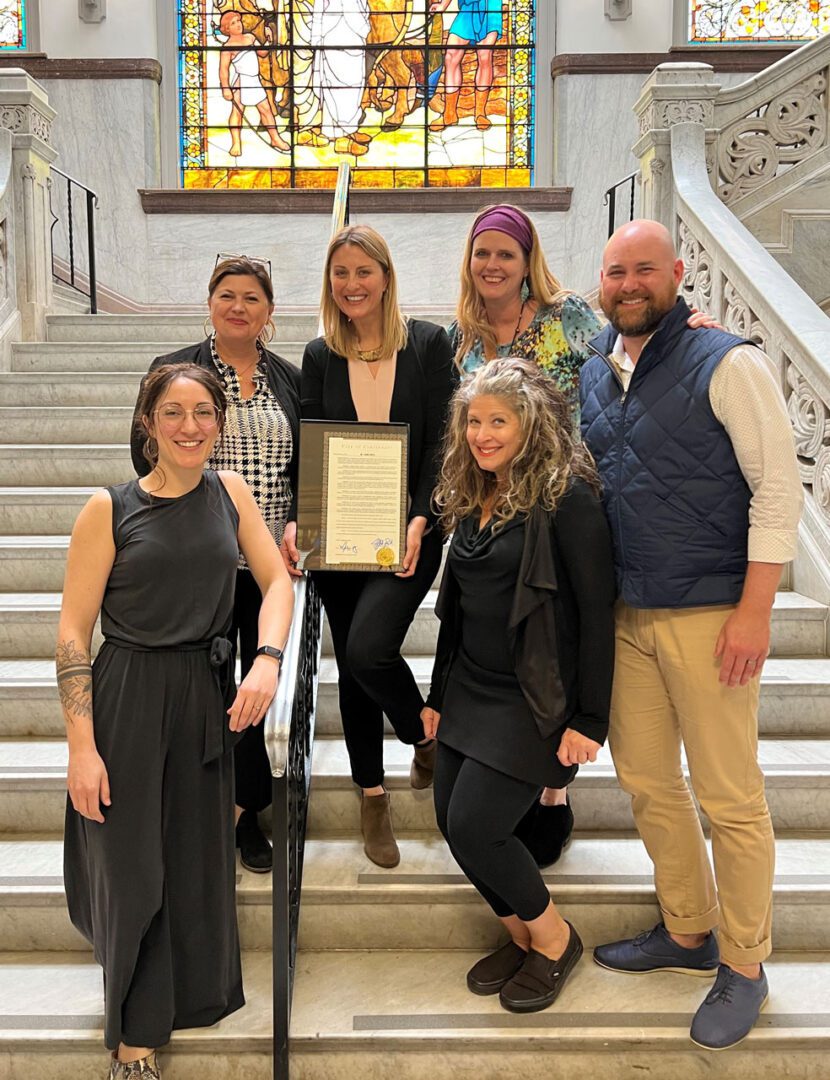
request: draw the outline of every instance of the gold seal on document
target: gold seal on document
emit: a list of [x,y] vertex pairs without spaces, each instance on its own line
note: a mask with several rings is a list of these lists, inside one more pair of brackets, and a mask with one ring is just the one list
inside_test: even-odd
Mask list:
[[395,560],[394,552],[389,546],[383,546],[376,551],[376,560],[380,566],[391,566]]

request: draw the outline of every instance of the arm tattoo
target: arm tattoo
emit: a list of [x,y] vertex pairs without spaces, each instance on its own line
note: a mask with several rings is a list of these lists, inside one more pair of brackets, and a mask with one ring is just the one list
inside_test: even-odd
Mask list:
[[92,720],[92,670],[88,650],[78,649],[73,638],[70,642],[58,641],[56,653],[56,667],[59,696],[68,723],[74,723],[74,717]]

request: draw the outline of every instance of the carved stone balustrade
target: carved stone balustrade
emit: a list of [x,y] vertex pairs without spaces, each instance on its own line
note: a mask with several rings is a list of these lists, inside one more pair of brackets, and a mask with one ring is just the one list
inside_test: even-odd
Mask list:
[[49,143],[55,111],[50,107],[44,88],[21,68],[0,70],[0,183],[5,182],[0,200],[0,338],[5,348],[16,337],[32,340],[45,338],[45,317],[50,304],[52,287],[49,195],[50,167],[57,155]]

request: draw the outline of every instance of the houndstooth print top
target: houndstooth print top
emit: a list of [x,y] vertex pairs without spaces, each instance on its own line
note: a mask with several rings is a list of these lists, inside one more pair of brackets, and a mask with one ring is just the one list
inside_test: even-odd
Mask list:
[[[239,379],[235,370],[220,359],[216,350],[214,334],[210,342],[212,359],[227,394],[227,410],[223,434],[207,464],[213,470],[228,470],[238,472],[248,483],[265,521],[277,544],[281,543],[292,498],[289,469],[293,453],[293,438],[289,421],[279,401],[268,386],[261,346],[259,360],[252,376],[255,387],[253,396],[247,400],[242,397]],[[247,564],[240,553],[239,568],[245,568]]]

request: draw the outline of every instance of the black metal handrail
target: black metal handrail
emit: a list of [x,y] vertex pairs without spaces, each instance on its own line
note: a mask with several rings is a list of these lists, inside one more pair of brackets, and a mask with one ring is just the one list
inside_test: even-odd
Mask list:
[[[53,275],[56,279],[89,297],[91,314],[97,314],[97,290],[95,244],[94,213],[99,201],[97,194],[85,185],[52,165],[51,172],[66,181],[67,212],[67,231],[69,262],[69,281],[57,272],[54,244],[52,242],[52,265]],[[87,264],[88,293],[84,293],[77,283],[80,274],[76,265],[75,250],[75,224],[73,210],[73,187],[80,189],[85,194],[87,238]],[[49,196],[52,221],[49,239],[53,239],[54,227],[61,218],[55,212],[52,202],[51,187]]]
[[295,606],[278,691],[265,719],[265,740],[272,772],[273,900],[272,922],[273,976],[273,1075],[276,1080],[287,1080],[289,1073],[289,1032],[297,943],[308,801],[310,790],[317,678],[321,644],[321,607],[313,582],[304,577],[294,584]]
[[603,204],[608,206],[608,238],[612,235],[616,228],[616,216],[617,190],[630,183],[629,221],[634,220],[636,178],[639,176],[639,172],[635,171],[615,184],[604,193]]
[[[272,774],[273,899],[272,905],[273,1001],[273,1080],[289,1080],[289,1037],[301,895],[307,811],[310,792],[316,698],[316,684],[321,648],[321,605],[312,581],[306,576],[294,584],[295,605],[277,693],[265,717],[265,742]],[[350,166],[343,162],[339,167],[330,228],[332,236],[349,221]]]

